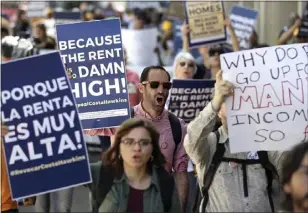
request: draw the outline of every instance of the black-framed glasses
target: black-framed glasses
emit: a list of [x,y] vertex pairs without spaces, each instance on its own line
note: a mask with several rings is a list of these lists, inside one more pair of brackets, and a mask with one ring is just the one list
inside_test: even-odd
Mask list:
[[218,56],[224,53],[222,49],[220,48],[213,48],[209,50],[209,56],[211,57],[216,55],[217,53],[218,55]]
[[190,62],[181,62],[179,63],[181,67],[183,67],[187,64],[188,67],[193,68],[194,68],[194,63]]
[[139,144],[140,147],[146,147],[150,145],[151,144],[152,144],[151,140],[147,139],[141,139],[138,141],[134,140],[136,139],[130,138],[126,138],[124,139],[120,142],[129,147],[132,147],[136,145],[134,144]]
[[141,83],[144,84],[142,85],[149,84],[152,89],[157,89],[159,86],[160,85],[162,84],[163,88],[169,90],[171,89],[172,85],[172,83],[171,82],[167,82],[151,81],[146,81]]

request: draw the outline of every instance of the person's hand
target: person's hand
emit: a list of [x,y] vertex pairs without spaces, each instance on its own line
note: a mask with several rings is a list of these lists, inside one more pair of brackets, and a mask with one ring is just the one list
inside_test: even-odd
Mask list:
[[215,92],[214,97],[212,101],[212,106],[214,111],[218,112],[220,109],[226,97],[233,95],[233,86],[230,82],[222,80],[222,71],[220,70],[216,75]]
[[298,27],[301,25],[301,21],[302,22],[300,17],[298,17],[295,21],[294,25]]
[[26,206],[31,206],[35,204],[36,197],[32,197],[28,198],[25,198],[23,201],[23,205]]
[[4,136],[8,133],[8,129],[6,125],[3,123],[1,123],[1,135]]
[[66,71],[68,78],[71,79],[73,75],[72,71]]
[[232,27],[230,18],[228,16],[224,21],[224,25],[229,28]]
[[187,37],[190,32],[190,29],[188,24],[183,24],[181,27],[182,36],[185,37]]

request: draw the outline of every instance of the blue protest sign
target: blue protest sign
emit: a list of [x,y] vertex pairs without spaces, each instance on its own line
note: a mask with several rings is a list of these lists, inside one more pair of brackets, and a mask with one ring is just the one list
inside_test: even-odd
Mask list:
[[1,65],[2,73],[2,91],[1,96],[2,104],[1,115],[2,120],[8,128],[9,132],[4,138],[4,145],[6,161],[12,195],[13,200],[36,195],[88,183],[92,181],[89,166],[88,157],[76,106],[60,56],[59,52],[55,52],[48,54],[19,60],[7,63]]
[[83,128],[90,129],[119,126],[124,121],[130,118],[128,96],[124,63],[120,23],[120,19],[109,19],[105,20],[61,25],[56,25],[58,43],[61,54],[62,60],[66,67],[67,71],[72,73],[71,84],[72,90],[74,94]]
[[226,31],[224,23],[224,6],[222,1],[198,2],[186,1],[184,6],[186,18],[186,22],[189,26],[191,30],[189,34],[189,47],[194,48],[206,45],[206,44],[221,43],[226,41]]
[[173,113],[179,118],[183,119],[187,124],[194,119],[212,99],[214,92],[214,88],[215,80],[173,80],[173,86],[170,93],[169,103],[168,110]]
[[56,21],[56,24],[62,24],[76,22],[81,21],[81,13],[79,12],[54,12],[54,17]]
[[[239,44],[241,49],[248,49],[250,48],[249,44],[249,40],[253,32],[258,16],[258,11],[243,7],[237,6],[233,6],[231,11],[230,16],[231,23],[233,27],[238,40],[239,40]],[[228,30],[227,33],[227,37],[228,35],[227,43],[232,46],[231,35],[229,31]]]
[[8,22],[9,18],[8,14],[4,13],[1,13],[1,17],[7,20]]

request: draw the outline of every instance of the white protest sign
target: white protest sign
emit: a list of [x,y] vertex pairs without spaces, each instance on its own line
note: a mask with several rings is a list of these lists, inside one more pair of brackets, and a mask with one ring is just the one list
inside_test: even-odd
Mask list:
[[122,29],[122,37],[123,45],[126,50],[129,63],[134,66],[147,66],[154,65],[158,64],[158,59],[157,55],[154,51],[157,46],[157,42],[158,30],[155,28],[150,28],[152,29],[132,30],[126,29]]
[[221,64],[223,72],[223,79],[232,83],[234,87],[234,96],[230,97],[226,100],[227,110],[228,132],[229,136],[231,153],[266,150],[267,151],[285,150],[308,138],[308,65],[307,61],[308,53],[308,44],[296,44],[256,49],[220,55]]
[[27,5],[27,17],[29,18],[40,17],[44,17],[44,12],[45,8],[47,8],[49,4],[47,1],[29,1]]

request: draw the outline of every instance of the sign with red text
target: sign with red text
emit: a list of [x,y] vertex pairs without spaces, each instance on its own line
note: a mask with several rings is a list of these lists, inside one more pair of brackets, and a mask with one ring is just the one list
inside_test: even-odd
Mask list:
[[307,61],[308,53],[308,44],[295,44],[293,45],[287,45],[256,49],[221,55],[220,57],[223,74],[223,79],[231,82],[234,86],[234,95],[226,100],[228,127],[231,153],[265,150],[268,151],[282,151],[290,148],[300,142],[308,138],[308,65]]

